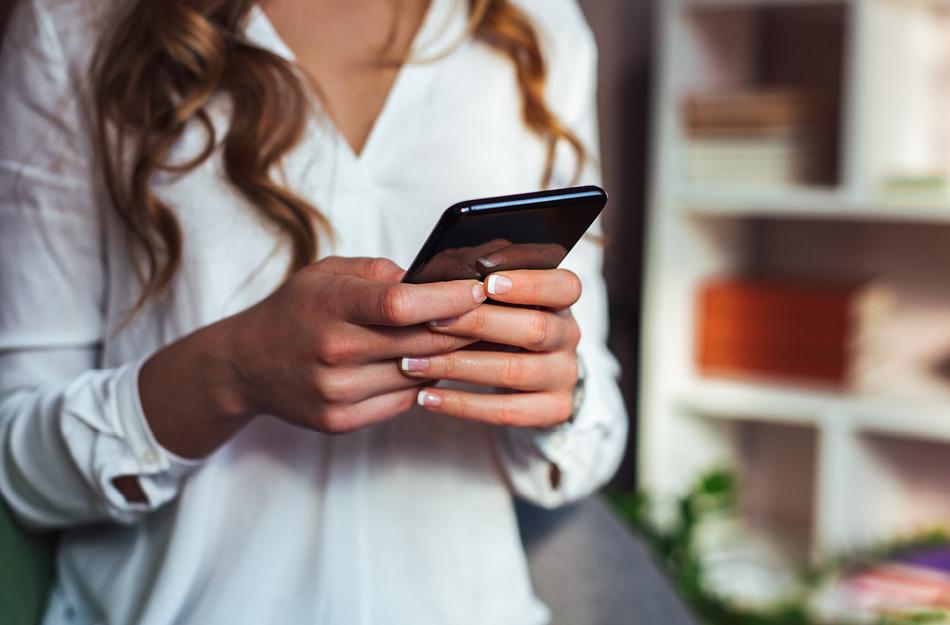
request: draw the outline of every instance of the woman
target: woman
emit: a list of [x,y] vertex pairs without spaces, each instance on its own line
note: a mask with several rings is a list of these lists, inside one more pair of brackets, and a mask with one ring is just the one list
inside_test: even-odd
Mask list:
[[[488,279],[401,286],[402,270],[443,208],[461,199],[597,180],[593,159],[595,46],[572,0],[366,0],[172,1],[19,0],[10,18],[0,66],[5,95],[0,104],[0,392],[0,494],[25,525],[63,531],[46,623],[198,624],[219,623],[543,623],[547,612],[531,592],[512,507],[512,493],[548,507],[583,497],[601,485],[617,467],[625,436],[625,420],[605,339],[605,308],[598,247],[585,239],[564,264],[574,271],[506,271]],[[584,402],[575,407],[578,353],[586,366]],[[479,349],[483,341],[526,347],[519,353]],[[482,306],[487,297],[531,307]]]

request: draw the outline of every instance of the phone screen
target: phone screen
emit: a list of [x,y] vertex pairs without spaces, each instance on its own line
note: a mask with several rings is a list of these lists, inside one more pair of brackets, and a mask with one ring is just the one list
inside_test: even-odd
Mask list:
[[464,279],[482,279],[495,271],[521,269],[552,269],[557,267],[592,224],[607,202],[606,193],[598,187],[588,186],[518,195],[467,201],[455,205],[445,211],[410,267],[403,282],[420,283]]

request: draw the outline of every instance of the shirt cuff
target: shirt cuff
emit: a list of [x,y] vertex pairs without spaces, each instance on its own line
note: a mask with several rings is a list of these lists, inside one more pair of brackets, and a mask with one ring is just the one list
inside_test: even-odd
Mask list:
[[559,467],[562,471],[569,470],[572,462],[576,459],[576,448],[579,442],[587,436],[599,431],[606,435],[608,430],[596,417],[589,401],[585,401],[580,407],[572,422],[546,429],[530,428],[509,428],[508,436],[519,440],[519,446],[523,449],[529,448],[537,454]]
[[[159,444],[150,428],[141,403],[138,381],[141,368],[147,358],[143,359],[120,368],[114,381],[113,393],[114,403],[113,408],[118,432],[124,433],[119,449],[108,450],[110,440],[104,440],[104,453],[100,455],[99,482],[114,513],[121,518],[156,509],[176,496],[183,479],[201,465],[204,461],[183,458],[167,450]],[[137,477],[140,485],[147,498],[147,503],[129,502],[113,483],[114,478],[130,475]]]
[[584,400],[577,412],[573,422],[551,429],[521,428],[508,427],[496,429],[498,455],[511,487],[515,494],[537,505],[552,508],[580,499],[602,486],[617,469],[625,446],[627,425],[623,403],[609,364],[588,358]]

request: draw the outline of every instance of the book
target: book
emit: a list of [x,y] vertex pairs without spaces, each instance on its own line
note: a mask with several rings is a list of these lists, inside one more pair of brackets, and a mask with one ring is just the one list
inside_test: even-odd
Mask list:
[[761,89],[735,92],[694,94],[684,100],[684,119],[686,140],[683,152],[684,169],[687,179],[694,184],[748,185],[777,187],[806,184],[812,176],[811,170],[815,161],[813,145],[815,99],[803,90]]
[[816,98],[806,91],[791,89],[758,89],[741,91],[692,94],[684,99],[684,118],[687,129],[692,133],[725,128],[737,129],[744,132],[752,132],[780,128],[802,129],[812,125],[816,109]]
[[700,289],[696,322],[696,366],[703,374],[720,376],[759,377],[814,383],[840,388],[852,386],[857,375],[872,369],[881,350],[874,347],[875,338],[889,315],[891,300],[885,290],[865,285],[744,278],[722,278],[708,281]]

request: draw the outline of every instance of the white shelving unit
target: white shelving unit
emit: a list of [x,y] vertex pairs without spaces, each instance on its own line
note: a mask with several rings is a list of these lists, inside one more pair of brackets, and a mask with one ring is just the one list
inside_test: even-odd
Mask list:
[[[883,173],[913,168],[934,155],[899,143],[907,136],[920,136],[921,128],[892,128],[909,117],[899,113],[908,87],[904,76],[927,50],[923,43],[908,44],[909,34],[938,21],[947,2],[918,0],[665,0],[659,2],[652,172],[642,355],[640,470],[645,486],[662,495],[679,495],[702,470],[726,464],[737,468],[749,494],[749,517],[765,518],[763,535],[780,543],[787,534],[799,536],[792,546],[802,557],[859,546],[938,523],[950,527],[950,402],[912,397],[891,399],[749,381],[714,380],[702,377],[693,366],[694,306],[698,283],[709,277],[752,269],[850,277],[871,275],[930,294],[950,305],[950,206],[901,206],[881,200],[879,185]],[[703,36],[706,26],[745,18],[749,12],[811,10],[836,6],[842,17],[841,73],[837,184],[750,191],[739,187],[698,187],[688,183],[679,159],[685,138],[680,116],[682,96],[692,90],[715,89],[706,78],[710,64],[743,63],[731,49],[724,60]],[[909,123],[935,124],[938,116],[920,114]],[[950,106],[943,114],[950,123]]]
[[863,201],[844,197],[838,189],[793,188],[779,193],[750,190],[733,190],[717,188],[686,188],[680,196],[679,202],[687,215],[698,217],[790,218],[795,219],[807,218],[831,220],[858,220],[888,222],[950,224],[950,203],[946,206],[936,206],[905,204],[869,200]]

